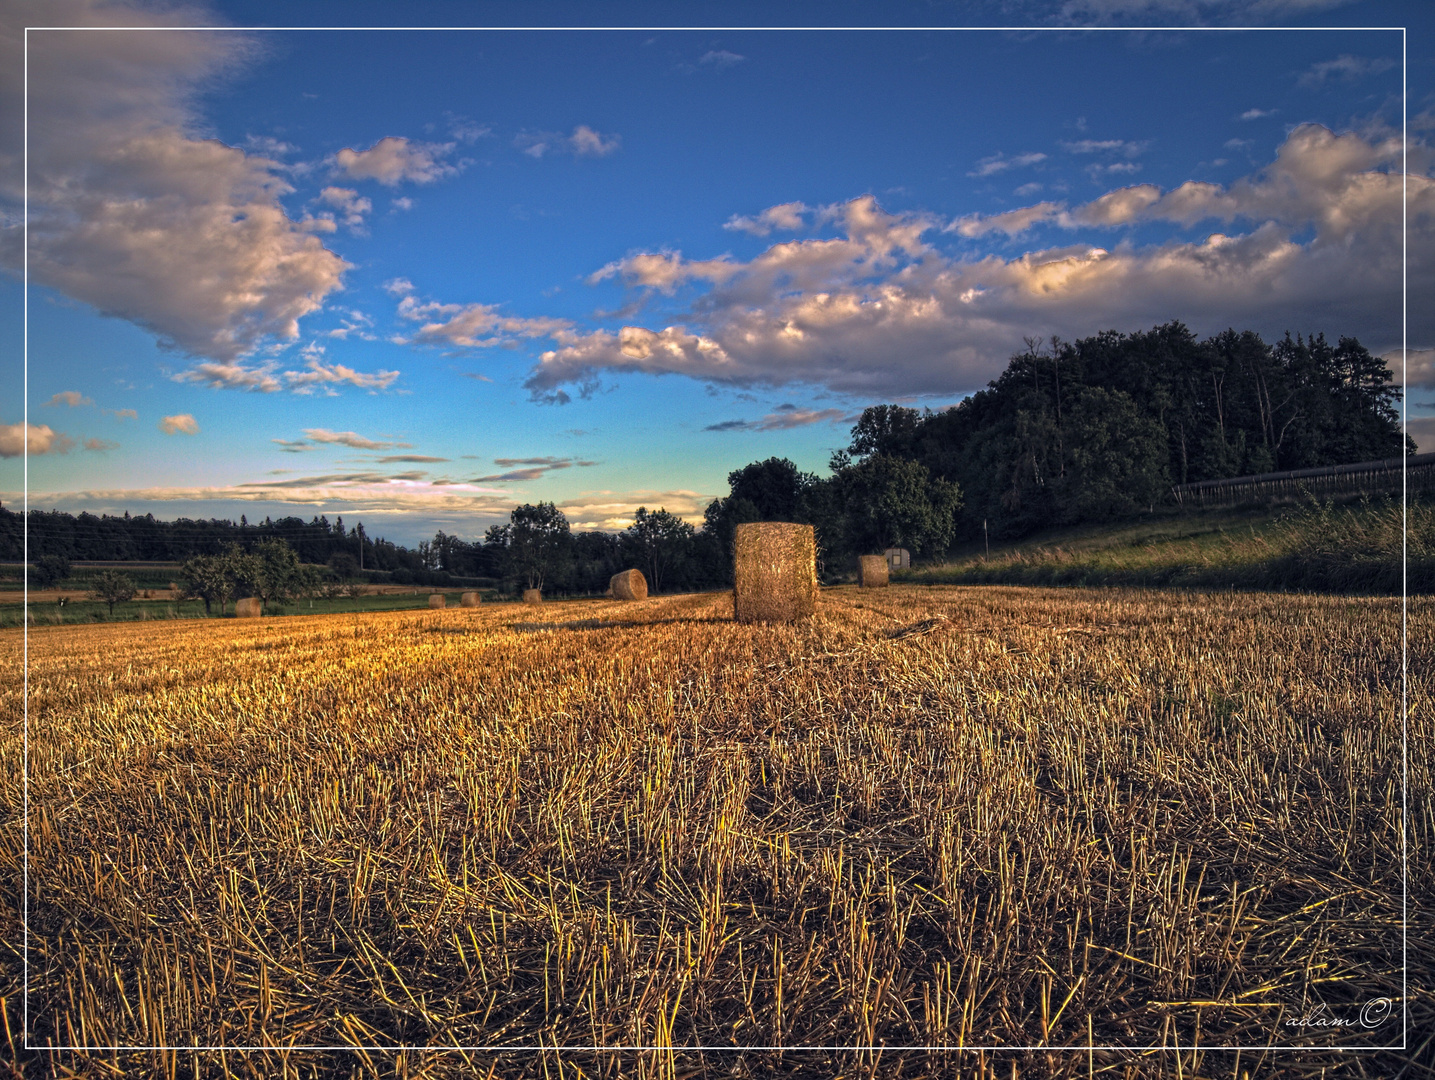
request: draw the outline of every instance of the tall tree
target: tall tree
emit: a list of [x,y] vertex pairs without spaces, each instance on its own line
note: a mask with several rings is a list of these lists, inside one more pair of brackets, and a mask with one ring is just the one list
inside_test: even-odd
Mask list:
[[680,567],[690,556],[695,534],[694,527],[662,508],[653,513],[641,507],[637,510],[633,523],[623,536],[625,546],[644,565],[652,592],[661,592],[665,579],[671,571]]

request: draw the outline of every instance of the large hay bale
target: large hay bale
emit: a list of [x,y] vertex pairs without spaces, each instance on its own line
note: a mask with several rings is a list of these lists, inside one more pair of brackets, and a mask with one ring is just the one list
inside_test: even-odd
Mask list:
[[645,600],[648,595],[648,587],[644,576],[638,569],[629,569],[613,576],[610,580],[609,591],[614,598],[620,600]]
[[242,598],[235,601],[235,616],[239,618],[260,617],[262,613],[262,601],[256,597]]
[[812,526],[777,522],[738,524],[734,540],[734,616],[737,621],[747,623],[760,621],[787,622],[814,614],[817,591],[815,535]]
[[481,601],[480,594],[474,590],[462,593],[460,602],[462,607],[471,608],[480,606]]
[[886,587],[889,583],[889,571],[887,558],[881,555],[864,555],[859,557],[859,585],[864,588]]
[[542,599],[541,590],[537,589],[525,589],[522,595],[522,602],[526,604],[542,604]]
[[430,594],[427,606],[431,609],[442,609],[446,607],[446,597],[442,594]]

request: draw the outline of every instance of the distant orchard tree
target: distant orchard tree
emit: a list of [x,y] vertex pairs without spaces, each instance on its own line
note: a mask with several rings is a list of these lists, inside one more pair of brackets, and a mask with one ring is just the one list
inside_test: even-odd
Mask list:
[[181,566],[181,573],[187,580],[185,593],[188,597],[203,599],[207,615],[212,613],[211,604],[217,602],[221,609],[221,615],[225,614],[226,603],[234,596],[236,585],[230,573],[227,557],[223,556],[199,555],[186,560]]
[[92,579],[92,587],[89,596],[93,600],[107,603],[110,617],[112,617],[115,603],[127,601],[133,598],[136,592],[135,582],[125,573],[112,569],[106,569]]

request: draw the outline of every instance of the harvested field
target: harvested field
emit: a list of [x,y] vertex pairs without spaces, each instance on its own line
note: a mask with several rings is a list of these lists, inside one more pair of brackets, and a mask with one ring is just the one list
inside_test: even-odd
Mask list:
[[[35,1045],[387,1046],[389,1050],[20,1051],[20,686],[4,683],[2,996],[22,1075],[125,1075],[686,1076],[1226,1076],[1427,1077],[1435,1028],[1430,674],[1435,655],[1435,603],[1410,604],[1409,998],[1402,998],[1399,602],[1370,598],[899,586],[823,590],[813,619],[795,625],[735,624],[730,594],[544,603],[541,624],[518,605],[238,622],[213,620],[34,628],[30,633],[30,1032]],[[1354,1019],[1377,998],[1394,1002],[1385,1023],[1335,1028],[1297,1022],[1313,1015]],[[2,631],[6,665],[19,671],[21,634]],[[1353,1053],[1328,1047],[1399,1045],[1404,1017],[1411,1049]],[[801,1045],[882,1050],[746,1050]],[[657,1048],[595,1053],[589,1045]]]

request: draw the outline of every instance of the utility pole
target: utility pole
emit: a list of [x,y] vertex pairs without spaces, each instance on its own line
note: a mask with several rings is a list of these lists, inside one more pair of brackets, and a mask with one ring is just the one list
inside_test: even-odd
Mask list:
[[986,551],[986,556],[988,559],[990,554],[989,543],[989,536],[988,532],[987,519],[984,518],[983,524],[984,534],[984,539]]

